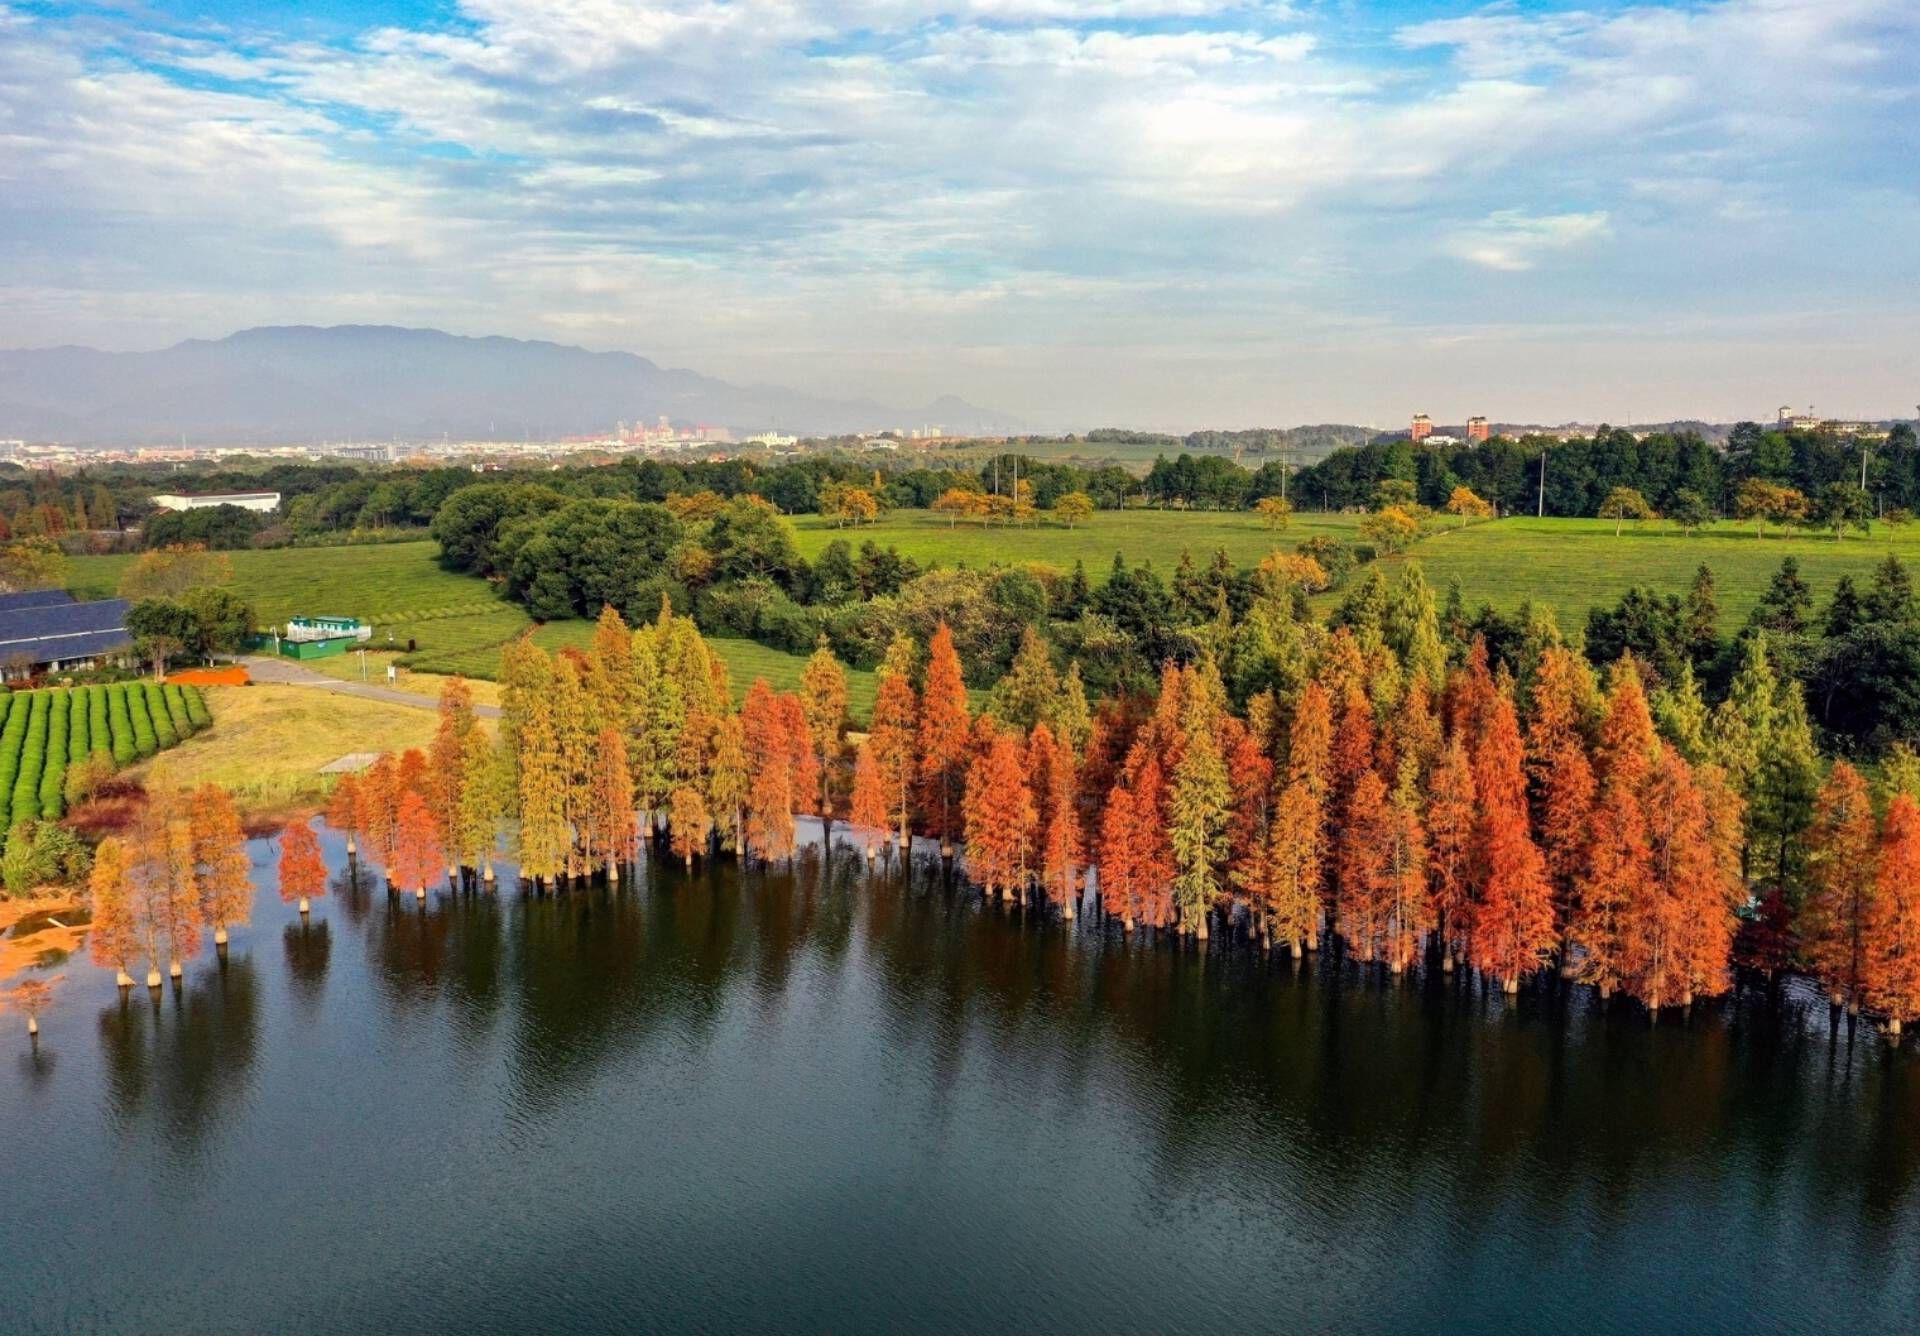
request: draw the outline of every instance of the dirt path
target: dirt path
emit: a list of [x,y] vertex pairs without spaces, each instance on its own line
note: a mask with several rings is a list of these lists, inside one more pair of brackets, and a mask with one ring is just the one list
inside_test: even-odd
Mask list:
[[[316,688],[346,695],[431,711],[438,709],[435,698],[370,683],[361,683],[333,678],[314,672],[286,659],[260,656],[248,656],[240,660],[248,669],[254,681]],[[475,704],[474,715],[483,718],[500,718],[498,706]]]

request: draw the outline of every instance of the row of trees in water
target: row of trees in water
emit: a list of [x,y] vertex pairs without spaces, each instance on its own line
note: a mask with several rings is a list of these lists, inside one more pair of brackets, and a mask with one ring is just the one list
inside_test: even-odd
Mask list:
[[1223,925],[1244,929],[1272,949],[1316,950],[1331,933],[1354,958],[1402,971],[1428,951],[1445,970],[1463,961],[1510,991],[1546,967],[1657,1009],[1726,991],[1734,962],[1813,971],[1840,1003],[1906,1024],[1920,1009],[1920,766],[1897,754],[1878,795],[1844,762],[1824,779],[1793,766],[1807,727],[1797,685],[1774,676],[1758,640],[1724,704],[1707,711],[1686,679],[1648,692],[1639,666],[1625,658],[1600,679],[1580,653],[1549,638],[1511,670],[1491,668],[1480,644],[1451,664],[1418,574],[1403,577],[1380,620],[1315,632],[1308,675],[1292,689],[1263,689],[1237,709],[1211,660],[1166,667],[1157,692],[1088,701],[1035,635],[978,714],[944,627],[925,649],[901,636],[882,665],[870,729],[849,733],[844,672],[822,648],[792,693],[755,681],[736,710],[726,669],[689,620],[668,612],[634,632],[609,608],[586,649],[550,656],[526,640],[506,651],[498,738],[475,725],[464,686],[450,684],[432,753],[389,757],[336,790],[329,813],[400,886],[420,894],[444,864],[486,878],[503,828],[524,878],[543,886],[620,869],[637,858],[643,832],[690,866],[717,846],[762,861],[793,857],[798,815],[849,820],[869,853],[919,834],[939,841],[991,897],[1041,900],[1071,916],[1089,891],[1120,923],[1204,938]]
[[244,830],[230,793],[211,782],[195,789],[156,794],[137,806],[124,833],[104,837],[96,849],[89,878],[91,913],[89,948],[94,963],[116,969],[120,987],[132,986],[132,971],[145,962],[149,987],[159,988],[163,963],[174,980],[181,978],[184,963],[199,955],[210,926],[216,948],[225,949],[230,929],[247,923],[251,916],[253,886]]

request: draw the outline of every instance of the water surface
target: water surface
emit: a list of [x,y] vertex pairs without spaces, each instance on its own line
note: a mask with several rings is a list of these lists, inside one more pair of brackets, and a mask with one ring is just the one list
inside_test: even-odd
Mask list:
[[1806,992],[1759,988],[1652,1026],[1625,1008],[1604,1016],[1584,989],[1511,999],[1435,973],[1398,981],[1323,959],[1300,967],[1219,941],[1207,952],[989,907],[942,875],[937,857],[869,874],[851,850],[780,873],[652,868],[638,886],[545,899],[439,894],[423,907],[348,880],[338,844],[323,830],[335,888],[303,926],[272,892],[272,846],[253,846],[260,901],[223,963],[204,955],[180,988],[120,1000],[107,975],[73,958],[35,1052],[9,1020],[0,1040],[0,1327],[8,1331],[908,1331],[1162,1332],[1172,1330],[1776,1331],[1912,1329],[1920,1310],[1920,1056],[1839,1024]]

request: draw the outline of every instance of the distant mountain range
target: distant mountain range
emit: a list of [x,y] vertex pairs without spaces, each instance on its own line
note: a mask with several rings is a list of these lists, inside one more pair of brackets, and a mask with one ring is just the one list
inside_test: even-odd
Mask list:
[[0,352],[0,437],[106,444],[179,442],[199,444],[300,443],[328,440],[543,439],[609,431],[618,421],[651,423],[664,414],[677,424],[706,423],[740,432],[845,433],[934,424],[956,434],[1021,431],[1020,422],[947,395],[918,409],[827,399],[775,386],[739,386],[684,370],[663,368],[638,355],[498,337],[470,338],[433,330],[382,326],[256,327],[215,341],[191,340],[154,352],[110,353],[77,346]]

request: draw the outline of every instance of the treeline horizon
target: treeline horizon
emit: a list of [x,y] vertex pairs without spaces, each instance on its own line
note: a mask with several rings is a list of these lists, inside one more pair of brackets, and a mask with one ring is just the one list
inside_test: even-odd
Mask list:
[[795,856],[797,816],[847,823],[870,852],[920,836],[940,842],[984,895],[1072,917],[1085,907],[1120,923],[1201,940],[1226,932],[1290,953],[1335,948],[1364,965],[1471,969],[1510,992],[1547,970],[1657,1011],[1730,989],[1735,967],[1808,972],[1840,1006],[1884,1017],[1894,1033],[1920,1013],[1920,756],[1897,748],[1874,789],[1852,765],[1818,760],[1798,685],[1773,673],[1763,633],[1748,637],[1730,695],[1709,710],[1686,677],[1648,690],[1639,664],[1622,657],[1604,677],[1541,623],[1519,668],[1491,662],[1484,637],[1456,648],[1417,569],[1403,572],[1377,614],[1311,631],[1299,678],[1234,703],[1212,658],[1164,666],[1156,690],[1088,698],[1077,664],[1062,670],[1036,634],[978,714],[971,710],[951,632],[940,626],[925,647],[902,635],[889,648],[870,729],[850,732],[843,669],[824,646],[811,657],[799,691],[777,692],[757,680],[735,708],[727,670],[690,620],[667,609],[635,631],[607,607],[588,648],[549,655],[525,638],[505,651],[498,738],[476,727],[464,683],[450,682],[432,751],[387,758],[336,787],[327,815],[400,890],[422,894],[444,874],[467,889],[488,884],[502,835],[526,885],[547,893],[605,878],[617,886],[646,843],[689,866],[724,851],[766,864]]

